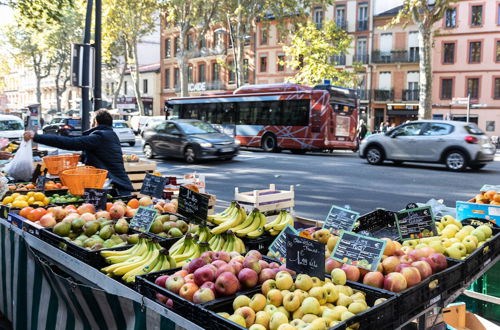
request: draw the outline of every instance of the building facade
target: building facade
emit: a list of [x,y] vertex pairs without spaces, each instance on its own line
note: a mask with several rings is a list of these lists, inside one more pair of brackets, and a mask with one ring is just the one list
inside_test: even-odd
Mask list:
[[452,9],[448,10],[441,21],[436,26],[440,33],[435,36],[433,63],[433,116],[437,119],[446,119],[465,120],[467,115],[467,102],[463,100],[470,95],[470,121],[477,123],[479,127],[489,135],[500,136],[500,1],[495,0],[481,1],[462,0],[454,4]]

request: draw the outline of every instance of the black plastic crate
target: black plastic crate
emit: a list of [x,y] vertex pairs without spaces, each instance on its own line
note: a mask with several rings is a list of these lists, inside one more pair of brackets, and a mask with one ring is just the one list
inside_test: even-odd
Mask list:
[[360,216],[357,220],[357,224],[353,230],[355,232],[366,236],[378,238],[382,238],[386,237],[398,241],[400,238],[398,232],[396,223],[395,218],[395,212],[384,210],[386,209],[378,209]]
[[500,229],[496,228],[492,228],[493,232],[492,238],[477,249],[464,260],[463,261],[463,276],[465,281],[469,281],[475,277],[479,270],[483,268],[495,259],[500,253]]
[[463,282],[462,273],[463,268],[463,263],[453,259],[447,258],[448,265],[447,269],[432,275],[417,285],[398,293],[399,298],[397,302],[397,310],[401,323],[411,319],[430,306],[443,301],[462,286]]
[[40,232],[43,228],[43,227],[35,225],[35,224],[16,213],[12,212],[11,211],[8,215],[8,221],[13,225],[29,233],[34,236],[39,237],[40,233]]
[[242,238],[243,241],[247,250],[248,251],[252,250],[256,250],[260,252],[261,254],[265,255],[268,253],[268,249],[271,244],[275,240],[276,236],[273,236],[267,233],[264,233],[263,235],[259,237],[254,239],[248,238]]

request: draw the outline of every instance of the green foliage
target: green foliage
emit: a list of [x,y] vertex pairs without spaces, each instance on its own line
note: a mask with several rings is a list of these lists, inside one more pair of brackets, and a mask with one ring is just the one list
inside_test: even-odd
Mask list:
[[402,9],[399,12],[391,21],[387,26],[391,26],[401,24],[405,27],[411,21],[418,25],[431,26],[442,18],[446,10],[451,7],[452,4],[457,2],[459,0],[437,0],[433,1],[421,0],[404,0]]
[[293,77],[289,79],[289,81],[313,86],[320,83],[325,79],[333,81],[338,85],[352,87],[356,84],[356,72],[357,66],[353,72],[337,68],[332,56],[346,54],[352,40],[348,33],[335,25],[333,21],[325,21],[321,30],[317,29],[313,22],[309,22],[299,26],[297,31],[292,37],[290,45],[284,47],[287,60],[286,65],[294,70],[298,70],[297,74]]
[[42,28],[39,22],[50,23],[55,23],[59,22],[65,10],[65,8],[73,6],[73,0],[6,0],[0,1],[0,5],[4,4],[12,6],[17,11],[26,19],[27,25],[38,30]]

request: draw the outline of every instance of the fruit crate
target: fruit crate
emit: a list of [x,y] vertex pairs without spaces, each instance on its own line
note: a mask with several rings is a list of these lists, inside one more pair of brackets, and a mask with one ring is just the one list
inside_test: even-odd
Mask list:
[[269,189],[259,190],[255,190],[247,192],[239,192],[239,188],[235,186],[235,193],[234,200],[247,210],[252,210],[257,207],[262,212],[275,211],[288,208],[292,210],[294,206],[294,187],[290,185],[290,190],[276,190],[275,184],[270,184]]
[[136,162],[124,162],[125,171],[128,175],[133,187],[135,192],[138,193],[142,187],[142,183],[147,173],[156,171],[157,166],[156,162],[146,161],[142,161]]
[[397,241],[400,239],[397,228],[395,220],[395,212],[384,210],[386,209],[378,209],[360,216],[357,220],[357,224],[353,230],[355,232],[367,236],[378,238],[382,238],[386,237]]
[[43,227],[32,222],[23,217],[16,213],[12,212],[8,213],[7,221],[11,223],[13,225],[29,233],[34,236],[39,237],[40,235],[40,231],[42,231]]
[[400,318],[400,322],[403,323],[413,318],[421,312],[431,306],[439,302],[445,300],[449,297],[463,285],[462,271],[463,269],[463,263],[447,257],[448,267],[444,270],[432,275],[420,283],[397,294],[399,298],[397,300],[397,314]]
[[245,245],[247,251],[253,250],[257,250],[258,251],[265,256],[268,252],[268,248],[276,238],[278,236],[273,236],[267,233],[263,233],[260,237],[254,239],[246,238],[247,237],[243,238],[242,239]]

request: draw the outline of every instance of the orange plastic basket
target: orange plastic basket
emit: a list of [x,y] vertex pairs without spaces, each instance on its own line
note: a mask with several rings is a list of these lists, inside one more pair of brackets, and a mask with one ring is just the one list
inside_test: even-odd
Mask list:
[[47,156],[43,157],[44,164],[48,171],[52,175],[58,175],[62,171],[68,169],[76,168],[80,158],[80,154],[72,154],[70,155],[61,155]]
[[89,166],[83,166],[72,169],[68,169],[63,171],[59,174],[61,180],[64,185],[68,187],[70,193],[74,195],[83,195],[85,188],[91,188],[102,189],[104,185],[108,172],[107,170],[99,169]]

